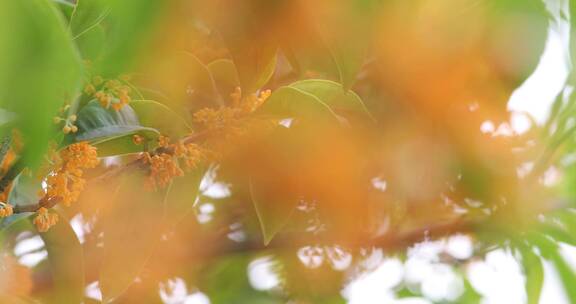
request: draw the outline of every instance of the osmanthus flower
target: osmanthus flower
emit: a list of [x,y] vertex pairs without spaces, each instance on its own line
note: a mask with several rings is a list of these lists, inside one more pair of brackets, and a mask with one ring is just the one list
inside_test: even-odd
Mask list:
[[259,108],[268,98],[271,94],[271,90],[266,90],[243,97],[241,97],[241,92],[240,88],[237,88],[231,95],[231,102],[232,106],[226,107],[222,107],[218,109],[209,108],[201,109],[194,114],[194,118],[195,122],[202,125],[210,130],[237,129],[244,118]]
[[58,214],[54,213],[50,213],[48,209],[44,207],[42,207],[37,210],[37,212],[36,216],[33,221],[34,224],[37,228],[39,232],[45,232],[47,231],[58,222],[59,219]]
[[53,120],[55,124],[59,125],[63,122],[64,124],[62,128],[62,131],[66,134],[71,133],[75,133],[78,131],[78,127],[75,124],[77,117],[75,114],[68,115],[65,113],[69,110],[70,106],[66,105],[60,109],[60,115],[62,116],[54,116]]
[[2,218],[10,216],[13,214],[13,209],[12,205],[5,203],[0,202],[0,218]]
[[179,166],[176,157],[172,155],[166,153],[162,153],[157,155],[152,155],[145,153],[144,159],[150,166],[150,173],[147,180],[147,186],[153,189],[160,187],[162,188],[167,186],[171,181],[175,177],[183,176],[184,174],[183,170]]
[[125,105],[129,104],[131,100],[130,94],[132,89],[127,85],[122,84],[119,80],[110,80],[104,81],[101,76],[94,77],[92,82],[85,86],[84,93],[97,99],[101,106],[105,108],[111,108],[118,111]]
[[142,157],[143,161],[149,165],[149,173],[147,181],[147,185],[153,189],[165,187],[170,183],[173,178],[185,175],[179,162],[184,162],[184,169],[193,169],[199,163],[205,159],[205,150],[198,145],[193,143],[186,143],[179,141],[175,143],[171,143],[170,138],[166,136],[160,136],[158,139],[158,146],[163,149],[157,154],[144,153]]
[[44,194],[45,198],[58,198],[64,205],[68,206],[73,202],[77,200],[82,190],[84,189],[86,181],[83,177],[83,169],[95,168],[99,164],[96,148],[85,142],[79,142],[71,145],[61,150],[56,159],[56,168],[50,173],[46,179],[47,186]]

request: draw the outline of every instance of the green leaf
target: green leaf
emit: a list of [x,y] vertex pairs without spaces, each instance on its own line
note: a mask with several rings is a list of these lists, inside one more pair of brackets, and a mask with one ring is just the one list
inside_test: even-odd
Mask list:
[[157,191],[143,190],[146,177],[143,172],[137,172],[126,175],[115,181],[118,186],[105,209],[103,245],[103,255],[100,273],[100,284],[105,304],[106,303],[119,296],[131,285],[142,270],[160,239],[162,232],[164,209],[165,190]]
[[240,86],[240,82],[238,78],[238,74],[235,66],[233,61],[228,59],[218,59],[208,64],[207,67],[212,76],[217,87],[220,93],[228,93],[232,92],[234,88]]
[[[138,133],[148,138],[154,138],[158,136],[159,132],[152,128],[143,127],[140,123],[136,113],[130,105],[125,105],[118,111],[102,108],[96,100],[91,101],[78,112],[77,117],[78,132],[73,136],[75,141],[89,141],[99,149],[99,156],[104,156],[112,151],[120,154],[136,152],[142,151],[142,146],[131,143],[131,135]],[[116,140],[116,143],[107,143],[112,140]],[[114,144],[118,145],[115,152]],[[129,141],[121,137],[128,137]]]
[[372,120],[372,117],[357,94],[351,91],[345,92],[340,84],[327,80],[312,79],[300,81],[291,84],[280,88],[273,93],[262,107],[262,111],[269,114],[278,115],[291,118],[297,118],[314,119],[331,117],[339,121],[343,121],[341,116],[348,117],[360,116]]
[[113,0],[103,0],[109,12],[103,22],[106,26],[106,42],[99,70],[103,76],[108,77],[132,70],[140,52],[146,50],[145,45],[150,42],[151,35],[158,18],[163,11],[164,5],[169,3],[165,1],[145,0],[125,0],[121,1]]
[[557,252],[552,256],[552,260],[554,264],[562,282],[564,286],[565,291],[570,303],[576,303],[576,289],[573,288],[576,286],[576,275],[572,269],[558,252]]
[[340,29],[335,34],[333,28],[325,28],[322,30],[325,42],[334,61],[338,69],[339,78],[344,90],[349,90],[356,80],[356,76],[366,59],[374,31],[376,15],[382,8],[379,0],[365,0],[361,1],[352,1],[344,2],[346,7],[344,9],[345,13],[337,17],[340,24],[348,25]]
[[261,88],[270,80],[274,73],[277,61],[277,47],[271,44],[254,45],[253,41],[239,41],[235,38],[228,37],[227,41],[229,49],[234,61],[243,93],[248,94],[252,93]]
[[289,86],[308,93],[316,97],[324,102],[337,113],[344,115],[349,114],[355,114],[372,119],[371,115],[359,96],[355,93],[351,91],[345,92],[343,86],[333,81],[318,79],[312,79],[308,80],[304,80],[293,83]]
[[331,110],[329,106],[321,100],[314,96],[301,90],[288,86],[281,87],[273,92],[261,109],[263,113],[275,115],[285,118],[301,118],[313,120],[316,119],[321,119],[339,121],[339,116]]
[[534,253],[530,247],[522,247],[520,251],[522,265],[526,279],[525,285],[528,302],[528,304],[538,304],[540,297],[543,284],[544,276],[544,272],[542,262],[539,256]]
[[84,278],[84,264],[82,247],[77,237],[66,218],[61,214],[59,214],[59,222],[44,233],[39,234],[45,243],[54,284],[51,296],[50,303],[82,303],[84,298],[85,281]]
[[29,174],[21,173],[13,180],[13,185],[8,197],[8,201],[11,205],[16,206],[23,206],[36,204],[40,198],[39,194],[42,189],[41,184],[41,180]]
[[183,117],[182,117],[165,105],[155,101],[149,100],[135,100],[130,103],[130,106],[134,109],[142,126],[153,128],[163,134],[173,138],[179,138],[192,132],[192,129]]
[[168,224],[176,225],[188,215],[190,211],[192,211],[197,199],[199,191],[199,187],[206,170],[204,167],[199,167],[188,173],[185,176],[173,179],[165,199],[166,204],[165,208],[166,218]]
[[79,46],[84,58],[94,60],[94,73],[109,77],[113,77],[131,68],[138,57],[137,54],[142,50],[142,46],[148,41],[157,16],[162,12],[164,1],[136,0],[126,0],[122,1],[110,0],[79,0],[73,13],[70,26],[75,39]]
[[82,74],[81,61],[61,14],[50,0],[31,0],[29,1],[0,1],[0,8],[0,58],[0,107],[17,115],[17,127],[21,130],[26,146],[23,156],[27,165],[34,167],[39,164],[54,131],[52,120],[63,103],[74,96],[79,87]]
[[275,235],[285,227],[298,204],[298,198],[290,198],[280,199],[273,193],[268,192],[269,187],[265,186],[265,183],[270,181],[259,180],[254,177],[250,178],[250,192],[255,209],[260,223],[264,244],[267,245],[271,242]]

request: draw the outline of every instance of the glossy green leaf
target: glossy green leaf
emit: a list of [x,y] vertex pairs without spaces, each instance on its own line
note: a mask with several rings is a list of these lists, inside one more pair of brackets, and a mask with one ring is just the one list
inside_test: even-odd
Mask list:
[[46,232],[40,234],[45,244],[45,247],[48,253],[48,259],[54,283],[53,290],[50,296],[50,303],[82,303],[84,298],[84,291],[85,287],[83,249],[75,233],[66,218],[61,214],[59,214],[59,222]]
[[81,109],[77,114],[78,120],[77,119],[78,132],[74,135],[75,141],[89,141],[96,145],[103,143],[110,140],[138,133],[146,134],[146,136],[153,137],[157,136],[159,132],[152,128],[143,127],[140,123],[136,113],[129,105],[124,106],[118,111],[102,108],[97,101],[93,100]]
[[100,284],[105,304],[106,303],[119,296],[131,285],[142,270],[160,240],[162,232],[164,209],[165,190],[157,191],[144,189],[146,175],[142,172],[135,172],[121,177],[115,181],[117,188],[111,195],[110,201],[106,207],[104,221],[103,254],[100,272]]
[[190,133],[192,129],[183,117],[179,115],[174,111],[165,105],[155,101],[149,100],[135,100],[130,103],[130,105],[134,110],[138,117],[140,124],[145,127],[149,127],[157,130],[164,135],[174,138],[179,138]]
[[64,102],[71,99],[79,87],[82,73],[80,57],[75,47],[62,15],[50,0],[31,0],[29,1],[0,1],[0,8],[0,60],[0,107],[17,115],[17,126],[21,130],[26,146],[24,157],[27,164],[33,167],[37,166],[47,148],[54,131],[52,119]]

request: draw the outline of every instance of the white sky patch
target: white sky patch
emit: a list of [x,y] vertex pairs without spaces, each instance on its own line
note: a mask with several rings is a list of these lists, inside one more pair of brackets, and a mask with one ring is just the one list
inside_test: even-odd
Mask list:
[[34,267],[47,258],[47,251],[43,249],[44,247],[44,243],[39,235],[34,236],[30,237],[19,240],[15,246],[14,250],[14,254],[18,257],[18,262],[22,265],[29,267]]
[[252,287],[257,290],[269,290],[279,286],[280,281],[277,275],[273,270],[273,262],[271,257],[264,257],[253,260],[249,265],[248,268],[248,275],[249,281]]
[[197,291],[189,292],[185,281],[181,278],[176,277],[168,280],[159,284],[159,293],[160,297],[165,304],[210,304],[210,300],[204,293]]
[[516,259],[508,252],[499,248],[487,254],[485,261],[471,262],[467,268],[468,277],[472,286],[484,297],[483,304],[497,304],[524,303],[526,298],[524,284],[524,276],[520,265]]
[[97,281],[95,281],[86,286],[85,291],[85,296],[88,298],[94,299],[100,301],[102,300],[102,294],[99,286],[99,282]]
[[364,274],[346,286],[342,292],[343,295],[349,300],[348,304],[370,304],[395,303],[394,298],[394,293],[392,289],[402,282],[404,270],[402,262],[400,260],[391,258],[392,259],[387,259],[374,271]]

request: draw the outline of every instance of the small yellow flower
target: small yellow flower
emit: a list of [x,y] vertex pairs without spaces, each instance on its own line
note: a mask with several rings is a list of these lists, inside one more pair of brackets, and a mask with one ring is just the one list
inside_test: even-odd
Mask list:
[[0,203],[1,208],[0,209],[0,218],[2,218],[10,216],[13,214],[13,209],[12,205],[5,203]]
[[59,152],[59,158],[57,167],[46,179],[47,186],[44,194],[46,198],[59,198],[64,205],[68,206],[73,202],[77,200],[85,186],[86,179],[82,178],[83,173],[83,169],[93,168],[97,166],[99,162],[97,154],[96,148],[90,145],[86,142],[82,142],[73,144]]
[[150,165],[150,174],[147,181],[148,186],[155,190],[158,187],[164,188],[169,184],[174,177],[183,176],[184,173],[173,156],[168,154],[163,153],[161,154],[152,156],[148,158]]
[[49,230],[49,228],[53,226],[58,222],[59,218],[57,214],[49,212],[47,208],[42,207],[38,209],[37,214],[33,221],[39,232],[45,232]]
[[141,136],[137,134],[133,135],[132,139],[133,143],[137,145],[141,145],[144,141],[144,138]]
[[88,84],[84,89],[85,94],[90,95],[90,96],[94,94],[96,91],[96,89],[94,85],[92,84]]
[[168,148],[170,145],[170,138],[166,136],[162,135],[158,137],[158,145],[163,148]]

